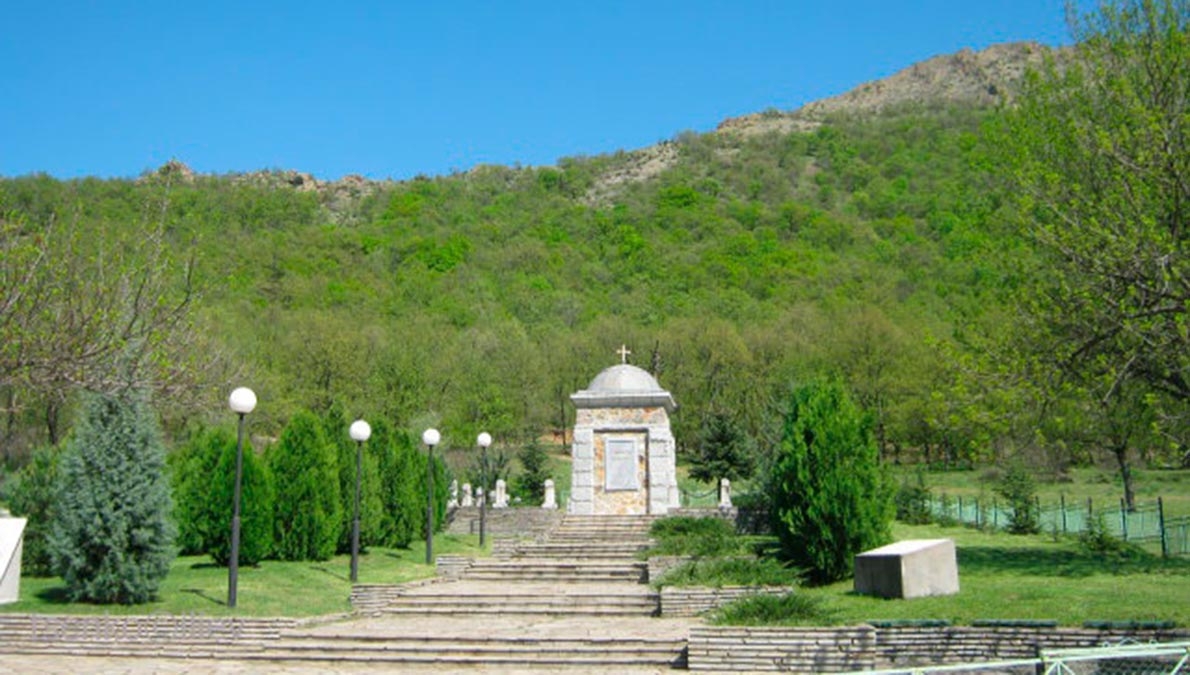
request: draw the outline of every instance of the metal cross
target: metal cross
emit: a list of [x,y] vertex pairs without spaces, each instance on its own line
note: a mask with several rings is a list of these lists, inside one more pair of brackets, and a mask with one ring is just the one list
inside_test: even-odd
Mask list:
[[621,348],[615,352],[620,355],[622,360],[622,364],[627,364],[627,356],[632,353],[626,346],[622,344]]

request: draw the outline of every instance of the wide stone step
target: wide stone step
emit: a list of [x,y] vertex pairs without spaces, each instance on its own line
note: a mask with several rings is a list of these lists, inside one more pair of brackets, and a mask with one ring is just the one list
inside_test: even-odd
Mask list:
[[580,639],[568,638],[546,639],[522,638],[471,638],[447,637],[439,639],[423,637],[407,639],[391,636],[362,637],[358,636],[329,637],[325,636],[285,637],[278,643],[251,657],[281,660],[411,663],[486,664],[519,665],[527,667],[596,665],[673,667],[684,664],[685,640],[636,638]]
[[380,609],[385,614],[405,614],[428,613],[453,615],[508,614],[555,616],[568,615],[610,615],[655,616],[659,610],[659,600],[655,594],[645,595],[634,594],[628,595],[582,596],[575,595],[550,597],[505,595],[431,596],[406,596]]

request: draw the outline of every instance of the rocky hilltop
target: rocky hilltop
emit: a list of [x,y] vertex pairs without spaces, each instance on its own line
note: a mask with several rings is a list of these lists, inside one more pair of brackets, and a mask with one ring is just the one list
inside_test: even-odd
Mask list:
[[[726,119],[717,126],[716,133],[748,134],[813,130],[828,116],[840,114],[874,114],[909,105],[959,105],[991,106],[1011,98],[1018,90],[1026,69],[1041,65],[1047,56],[1061,57],[1065,52],[1033,42],[999,44],[980,51],[966,49],[954,54],[938,56],[913,65],[886,78],[865,83],[844,94],[810,103],[794,111],[772,110]],[[305,191],[314,191],[331,210],[373,193],[392,181],[372,181],[357,175],[349,175],[334,181],[319,180],[310,174],[292,170],[270,170],[235,175],[235,179],[256,184]],[[624,159],[605,175],[589,200],[596,201],[614,192],[617,186],[636,181],[646,180],[661,173],[677,160],[677,151],[672,142],[660,144],[624,153]],[[194,180],[194,173],[180,161],[172,160],[155,172],[160,176],[171,175],[174,179]]]

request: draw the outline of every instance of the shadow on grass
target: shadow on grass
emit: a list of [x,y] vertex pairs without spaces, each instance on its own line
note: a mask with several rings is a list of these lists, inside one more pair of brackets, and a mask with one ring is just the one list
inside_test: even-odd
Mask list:
[[179,592],[192,594],[215,605],[222,606],[226,606],[227,604],[225,599],[214,598],[201,589],[189,588],[182,588]]
[[46,588],[39,591],[35,594],[37,598],[49,604],[58,604],[65,605],[74,603],[69,597],[67,587],[63,585]]
[[322,572],[342,581],[349,581],[349,574],[344,574],[338,571],[334,571],[326,565],[312,565],[310,569]]
[[1009,572],[1031,576],[1084,577],[1096,574],[1128,575],[1133,574],[1168,574],[1178,576],[1190,576],[1190,559],[1180,558],[1166,559],[1138,550],[1106,555],[1072,550],[1043,550],[1032,548],[1004,546],[1000,547],[974,547],[960,548],[957,552],[958,561],[961,569],[972,572]]

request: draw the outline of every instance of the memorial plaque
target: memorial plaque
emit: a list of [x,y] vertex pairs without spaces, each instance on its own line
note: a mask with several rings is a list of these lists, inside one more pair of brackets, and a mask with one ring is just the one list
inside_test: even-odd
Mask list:
[[636,443],[635,439],[614,439],[610,438],[605,440],[605,487],[606,491],[625,490],[639,490],[638,465]]

